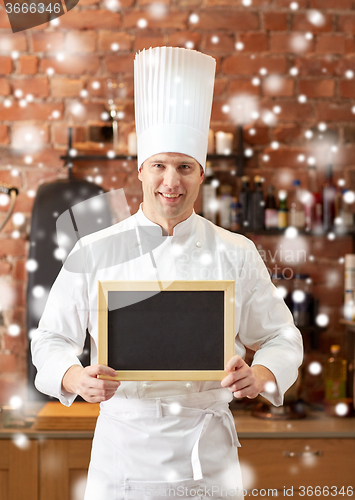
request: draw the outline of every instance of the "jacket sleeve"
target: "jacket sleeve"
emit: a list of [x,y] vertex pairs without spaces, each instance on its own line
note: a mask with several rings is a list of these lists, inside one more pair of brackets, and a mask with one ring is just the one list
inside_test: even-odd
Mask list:
[[240,275],[241,303],[239,329],[239,339],[246,346],[255,351],[252,365],[258,364],[266,367],[272,372],[276,380],[276,390],[272,392],[262,392],[263,396],[276,406],[282,405],[284,394],[297,378],[299,368],[303,359],[303,343],[301,334],[294,324],[292,314],[279,294],[276,288],[271,281],[268,271],[254,244],[249,240],[249,248],[247,249]]
[[39,391],[58,399],[66,406],[70,406],[77,396],[62,390],[62,379],[67,370],[73,365],[81,365],[80,361],[77,356],[81,354],[85,341],[89,310],[86,289],[85,275],[68,272],[63,266],[50,291],[46,305],[37,330],[34,333],[31,344],[32,357],[33,363],[38,371],[35,380],[35,386]]

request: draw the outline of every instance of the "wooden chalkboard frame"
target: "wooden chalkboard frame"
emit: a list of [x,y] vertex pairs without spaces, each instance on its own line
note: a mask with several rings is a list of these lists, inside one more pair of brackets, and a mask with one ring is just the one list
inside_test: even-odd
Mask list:
[[[235,353],[235,280],[214,280],[192,281],[180,280],[172,282],[142,281],[119,281],[98,281],[98,363],[108,367],[108,292],[113,291],[159,291],[159,293],[167,293],[171,291],[224,291],[224,367]],[[101,378],[124,381],[168,380],[172,381],[191,380],[222,380],[228,373],[222,369],[219,370],[116,370],[116,377],[98,376]]]

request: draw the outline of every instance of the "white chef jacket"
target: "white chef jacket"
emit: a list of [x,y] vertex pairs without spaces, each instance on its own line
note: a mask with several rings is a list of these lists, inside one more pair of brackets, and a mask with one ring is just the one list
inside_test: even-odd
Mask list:
[[[303,353],[301,334],[295,326],[290,312],[272,284],[266,268],[253,243],[242,235],[234,234],[215,225],[193,212],[191,216],[174,227],[173,235],[161,239],[162,243],[150,252],[144,253],[140,235],[134,243],[130,238],[126,246],[106,244],[120,232],[140,229],[139,235],[155,227],[162,234],[160,226],[149,220],[140,208],[137,213],[122,222],[83,238],[80,242],[81,247],[89,248],[102,240],[104,251],[94,258],[88,273],[72,273],[63,267],[52,288],[43,314],[31,345],[34,364],[38,371],[35,382],[37,389],[60,400],[63,404],[69,406],[77,396],[62,390],[61,383],[65,372],[74,364],[81,364],[76,356],[82,352],[87,328],[92,338],[91,347],[92,364],[97,363],[97,280],[104,280],[231,280],[235,280],[235,353],[245,357],[245,346],[256,351],[253,363],[265,366],[274,374],[277,386],[274,392],[261,394],[275,405],[282,405],[283,395],[296,379]],[[195,408],[225,417],[224,410],[218,414],[218,401],[231,399],[229,389],[222,389],[219,381],[161,381],[137,382],[123,381],[112,399],[101,404],[101,421],[105,420],[105,428],[121,415],[128,416],[133,430],[135,416],[137,421],[135,433],[141,428],[142,417],[151,411],[161,416],[172,401],[180,402],[182,408],[191,408],[193,400],[199,399]],[[117,482],[113,490],[107,489],[105,496],[110,500],[134,498],[135,485],[130,484],[124,496],[119,496]],[[98,441],[104,441],[102,427],[97,426],[93,448],[92,465],[104,451]],[[129,429],[125,427],[119,435],[127,437],[127,442],[116,446],[127,449],[134,447]],[[199,438],[207,431],[206,418],[201,421],[201,415],[195,415]],[[192,460],[193,478],[201,477],[201,465],[196,456]],[[208,426],[217,441],[222,442],[226,435],[219,437],[214,424]],[[197,434],[189,437],[186,426],[182,432],[192,447]],[[125,472],[120,480],[120,484],[134,475],[134,468]],[[191,477],[187,470],[177,476],[179,481]],[[134,256],[124,263],[121,254]],[[151,449],[159,448],[159,443],[152,440]],[[122,467],[127,461],[126,454],[119,462]],[[195,444],[202,449],[205,445],[197,440]],[[125,404],[130,404],[130,410],[125,411]],[[118,265],[111,265],[116,256]],[[221,495],[215,498],[232,498]],[[147,476],[154,475],[154,468]],[[136,498],[144,498],[140,492]],[[223,455],[228,458],[226,448]],[[165,450],[159,450],[163,457]]]

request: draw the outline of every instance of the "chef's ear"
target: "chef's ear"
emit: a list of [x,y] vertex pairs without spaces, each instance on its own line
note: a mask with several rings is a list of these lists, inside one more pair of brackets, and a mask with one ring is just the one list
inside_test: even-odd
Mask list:
[[141,170],[142,172],[144,161],[140,167],[139,166],[138,173],[138,178],[141,182],[142,180],[142,179],[141,175],[142,177]]
[[200,164],[200,185],[203,182],[205,174],[204,171],[203,167]]

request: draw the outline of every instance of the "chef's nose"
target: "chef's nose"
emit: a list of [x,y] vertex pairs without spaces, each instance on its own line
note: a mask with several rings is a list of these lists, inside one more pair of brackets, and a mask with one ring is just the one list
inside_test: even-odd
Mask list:
[[167,167],[164,172],[164,177],[163,182],[165,187],[172,189],[173,189],[177,188],[180,184],[180,176],[178,170],[173,167]]

